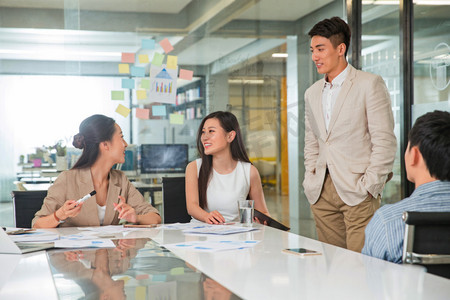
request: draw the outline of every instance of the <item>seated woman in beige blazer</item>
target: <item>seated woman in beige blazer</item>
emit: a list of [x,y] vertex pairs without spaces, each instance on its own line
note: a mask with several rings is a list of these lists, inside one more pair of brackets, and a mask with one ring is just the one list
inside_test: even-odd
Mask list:
[[[74,136],[73,144],[76,148],[83,149],[82,155],[72,169],[61,173],[50,188],[40,210],[36,213],[32,223],[33,228],[51,228],[59,226],[69,227],[84,226],[117,225],[121,219],[131,223],[146,224],[152,224],[161,223],[161,218],[158,211],[146,201],[143,197],[129,181],[123,172],[111,169],[115,163],[125,163],[125,150],[128,145],[125,141],[120,127],[113,119],[102,115],[93,115],[84,120],[80,125],[80,133]],[[95,190],[96,194],[81,204],[76,201]]]

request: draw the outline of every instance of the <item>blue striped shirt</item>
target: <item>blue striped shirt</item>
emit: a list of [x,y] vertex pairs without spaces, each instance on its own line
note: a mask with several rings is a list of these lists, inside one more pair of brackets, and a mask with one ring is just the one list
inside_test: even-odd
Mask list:
[[405,229],[405,225],[402,219],[403,212],[408,211],[450,211],[450,182],[446,181],[435,181],[418,186],[408,199],[406,198],[394,204],[387,204],[378,209],[367,226],[365,232],[365,244],[362,253],[368,255],[396,263],[401,263],[402,259],[404,233]]

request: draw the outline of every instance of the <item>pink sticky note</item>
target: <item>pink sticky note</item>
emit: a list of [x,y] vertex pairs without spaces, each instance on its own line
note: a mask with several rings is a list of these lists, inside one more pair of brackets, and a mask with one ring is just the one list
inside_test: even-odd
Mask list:
[[170,52],[174,49],[173,47],[167,38],[166,38],[159,42],[159,43],[163,49],[164,49],[165,53],[169,53]]
[[122,57],[121,62],[124,63],[134,63],[135,61],[135,54],[133,53],[122,53]]
[[179,78],[181,79],[190,80],[188,81],[192,80],[193,76],[193,71],[190,70],[180,69]]
[[149,274],[139,274],[135,276],[136,280],[140,280],[147,279],[149,278]]
[[149,119],[149,115],[150,111],[151,110],[147,109],[136,108],[136,117],[140,119]]

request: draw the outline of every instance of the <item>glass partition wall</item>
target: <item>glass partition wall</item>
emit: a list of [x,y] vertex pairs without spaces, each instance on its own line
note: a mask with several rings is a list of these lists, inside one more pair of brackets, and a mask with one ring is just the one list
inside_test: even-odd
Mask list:
[[[261,174],[267,204],[273,216],[292,228],[292,232],[315,238],[314,222],[301,185],[303,180],[304,112],[303,92],[320,77],[311,59],[307,33],[313,25],[322,19],[337,16],[346,19],[346,7],[352,3],[361,3],[361,39],[360,68],[383,76],[390,92],[395,121],[395,134],[399,139],[407,129],[401,127],[405,101],[400,88],[403,81],[399,35],[401,31],[400,2],[377,0],[364,1],[322,0],[309,1],[233,0],[167,0],[91,1],[69,0],[54,2],[2,0],[0,4],[0,181],[0,219],[3,225],[12,225],[11,191],[20,188],[24,178],[35,184],[42,180],[50,182],[55,178],[41,176],[45,168],[56,169],[56,143],[66,147],[66,169],[71,167],[80,153],[71,147],[73,135],[77,133],[80,122],[89,115],[100,113],[113,117],[123,129],[126,140],[131,144],[129,157],[138,161],[140,144],[187,144],[189,160],[197,158],[195,143],[198,127],[203,117],[212,111],[225,110],[235,113],[241,125],[246,146],[252,161]],[[449,4],[432,5],[430,1],[414,1],[414,81],[413,118],[431,109],[448,109],[449,98],[448,29]],[[383,198],[385,203],[399,202],[405,181],[401,176],[401,156],[400,142],[394,167],[394,177],[387,185]],[[121,166],[133,180],[150,180],[148,176],[140,176],[139,163],[135,161]],[[34,159],[40,159],[41,167],[34,166]]]
[[[301,157],[303,152],[303,111],[298,103],[302,102],[304,89],[317,78],[306,49],[290,43],[291,58],[287,57],[287,36],[293,37],[301,46],[310,43],[306,32],[316,22],[331,15],[344,16],[344,2],[329,0],[312,1],[226,0],[85,1],[71,0],[56,2],[17,1],[5,0],[0,3],[0,126],[1,151],[0,202],[11,203],[11,190],[46,180],[41,176],[44,169],[56,169],[56,143],[66,147],[65,168],[70,168],[80,153],[71,146],[73,136],[77,133],[80,122],[89,115],[100,113],[114,118],[122,128],[131,152],[126,159],[140,159],[140,144],[188,144],[189,160],[197,158],[195,143],[198,127],[203,117],[212,111],[227,110],[236,115],[242,127],[246,146],[252,161],[260,171],[268,205],[274,216],[287,224],[298,221],[299,207],[290,219],[289,203],[307,202],[300,188],[303,175],[299,169],[303,163],[299,158],[294,165],[289,165],[289,157]],[[140,176],[139,163],[133,162],[122,166],[133,180],[144,180],[146,176]],[[298,138],[292,151],[288,154],[288,123]],[[291,65],[296,71],[288,74],[288,61],[299,62]],[[303,65],[308,66],[308,73],[297,74]],[[296,111],[294,119],[288,117],[288,109]],[[292,171],[300,174],[299,178],[292,178]],[[303,218],[311,223],[308,211]],[[293,231],[298,232],[300,226],[294,225]],[[287,108],[287,102],[296,104]]]

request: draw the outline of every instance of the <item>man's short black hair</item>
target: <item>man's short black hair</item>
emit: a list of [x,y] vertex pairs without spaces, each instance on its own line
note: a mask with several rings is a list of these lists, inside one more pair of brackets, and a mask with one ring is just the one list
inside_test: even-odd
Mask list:
[[434,112],[430,112],[418,118],[415,123],[409,134],[409,147],[408,152],[413,146],[417,146],[425,162],[431,176],[442,181],[450,181],[450,113],[448,112],[435,110]]
[[345,56],[346,56],[349,48],[351,33],[350,27],[348,25],[345,21],[338,17],[333,17],[330,19],[325,19],[319,22],[310,30],[308,34],[311,38],[314,36],[320,36],[329,39],[334,47],[335,48],[343,42],[346,46]]

